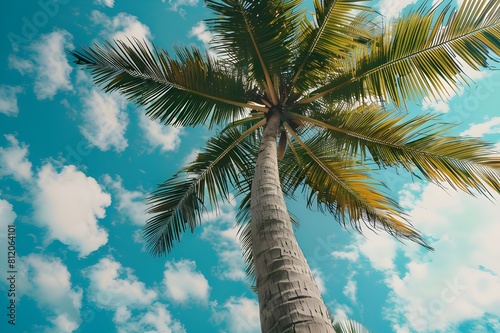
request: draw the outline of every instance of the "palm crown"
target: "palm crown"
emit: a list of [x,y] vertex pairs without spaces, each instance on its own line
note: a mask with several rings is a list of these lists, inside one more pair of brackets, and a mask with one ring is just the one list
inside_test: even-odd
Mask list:
[[[468,79],[463,70],[464,63],[476,70],[486,67],[500,55],[500,2],[483,0],[466,1],[458,11],[449,6],[427,8],[423,6],[388,24],[381,24],[375,13],[363,5],[363,0],[314,0],[314,20],[310,21],[300,1],[207,0],[206,5],[216,14],[206,22],[213,35],[212,52],[203,52],[195,47],[176,47],[174,55],[140,40],[116,41],[71,52],[78,62],[90,68],[96,82],[108,91],[118,91],[145,108],[149,117],[173,126],[222,126],[221,131],[207,142],[205,148],[196,159],[162,184],[148,199],[152,215],[145,227],[145,237],[153,254],[166,254],[186,230],[193,230],[200,222],[202,212],[210,206],[215,209],[222,200],[230,200],[232,192],[241,196],[238,219],[244,227],[241,236],[247,262],[252,263],[252,238],[250,230],[250,190],[264,127],[272,121],[278,122],[278,147],[280,184],[285,196],[293,196],[301,190],[305,193],[308,205],[330,213],[342,224],[350,223],[355,227],[381,228],[400,238],[412,240],[429,247],[407,221],[401,207],[384,191],[384,184],[373,177],[372,168],[401,167],[413,174],[439,184],[445,182],[458,189],[471,193],[488,194],[490,189],[500,192],[500,158],[492,156],[489,145],[477,139],[448,135],[450,125],[440,124],[436,116],[427,114],[410,117],[402,110],[408,100],[418,101],[425,96],[444,97]],[[392,102],[397,111],[387,109],[384,102]]]

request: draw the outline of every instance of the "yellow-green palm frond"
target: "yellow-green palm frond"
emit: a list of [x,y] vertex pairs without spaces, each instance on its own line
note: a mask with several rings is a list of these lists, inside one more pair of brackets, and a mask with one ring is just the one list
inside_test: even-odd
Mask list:
[[451,126],[447,124],[440,124],[437,117],[430,114],[409,118],[404,114],[399,112],[381,110],[378,105],[373,104],[357,108],[352,112],[339,111],[313,114],[310,118],[297,115],[297,118],[324,129],[319,138],[344,150],[348,156],[354,157],[359,156],[361,160],[372,159],[381,167],[403,167],[418,176],[423,175],[427,180],[438,184],[444,182],[449,183],[453,188],[457,188],[471,194],[475,191],[484,194],[489,194],[489,187],[500,193],[500,156],[493,155],[490,144],[475,138],[454,136],[449,134]]
[[391,100],[398,107],[403,106],[409,100],[418,101],[426,96],[446,98],[450,91],[458,88],[461,81],[466,81],[467,77],[464,71],[464,63],[476,70],[488,66],[489,61],[497,61],[500,54],[500,2],[492,0],[465,0],[459,10],[446,5],[439,13],[435,8],[427,9],[423,6],[388,25],[386,32],[367,48],[360,48],[345,65],[344,75],[334,78],[325,85],[313,91],[308,98],[304,98],[300,103],[308,103],[321,97],[351,87],[356,93],[363,92],[364,96],[375,95],[386,100]]
[[108,42],[103,46],[96,45],[71,53],[76,59],[76,63],[84,65],[90,69],[96,84],[103,86],[106,91],[118,91],[130,100],[143,106],[147,111],[148,116],[153,119],[160,119],[163,123],[178,126],[193,126],[207,123],[211,126],[226,123],[245,114],[247,108],[257,108],[259,107],[246,104],[246,93],[249,89],[242,76],[222,62],[208,55],[204,56],[197,48],[176,48],[175,53],[177,58],[173,58],[167,51],[149,47],[148,42],[136,40],[130,41],[117,41],[113,44]]
[[208,140],[204,151],[198,154],[196,159],[171,178],[160,185],[157,190],[148,197],[149,213],[155,214],[148,220],[144,229],[144,236],[150,251],[156,255],[167,254],[174,244],[188,228],[192,231],[199,225],[201,217],[208,203],[212,208],[217,208],[220,200],[229,200],[229,195],[232,190],[232,186],[237,186],[240,182],[240,178],[253,171],[255,145],[253,140],[245,140],[251,133],[264,124],[262,120],[243,133],[234,128]]
[[340,65],[339,61],[346,59],[355,47],[366,44],[372,38],[370,32],[366,29],[367,21],[366,14],[370,9],[360,4],[363,0],[359,1],[345,0],[314,0],[315,11],[313,23],[306,19],[302,21],[299,37],[298,50],[298,56],[294,61],[294,68],[292,69],[294,76],[292,83],[300,90],[308,89],[317,84],[336,71],[336,66]]
[[274,85],[281,83],[273,81],[275,75],[281,74],[284,68],[288,67],[293,55],[291,46],[295,41],[295,32],[303,11],[299,8],[300,0],[293,0],[279,1],[275,0],[261,1],[239,0],[207,0],[205,5],[215,13],[216,17],[205,21],[214,34],[213,44],[215,50],[220,52],[229,57],[237,68],[244,68],[249,77],[253,78],[265,89],[273,103],[277,104],[277,97],[274,93]]
[[320,211],[325,211],[331,214],[344,226],[349,223],[355,228],[361,232],[363,224],[372,229],[382,229],[396,237],[410,240],[430,248],[422,239],[418,232],[409,225],[402,210],[396,201],[383,194],[383,185],[368,175],[368,169],[351,160],[346,159],[335,147],[325,143],[321,136],[313,136],[305,141],[301,140],[290,127],[286,126],[294,141],[289,150],[285,155],[284,162],[280,166],[283,187],[287,192],[292,193],[301,188],[306,195],[307,205],[310,209],[315,203]]

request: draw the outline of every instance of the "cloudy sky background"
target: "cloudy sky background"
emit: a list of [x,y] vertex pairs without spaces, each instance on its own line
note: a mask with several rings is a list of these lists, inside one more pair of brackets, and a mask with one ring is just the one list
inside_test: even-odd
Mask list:
[[[1,332],[146,332],[259,332],[258,311],[255,294],[248,287],[234,223],[235,203],[223,206],[219,212],[208,212],[201,227],[193,234],[187,234],[166,258],[153,258],[145,251],[140,232],[146,218],[144,198],[202,148],[210,133],[205,127],[197,129],[165,127],[146,118],[143,111],[116,94],[105,94],[93,85],[88,73],[75,68],[64,51],[107,39],[129,37],[143,38],[168,50],[175,44],[205,44],[211,39],[202,22],[210,13],[199,0],[117,0],[41,2],[26,1],[4,1],[0,24],[0,211],[0,271],[6,276],[7,225],[15,224],[17,232],[17,319],[15,328],[7,324],[6,315],[0,322]],[[302,223],[297,235],[327,303],[334,316],[353,318],[376,332],[500,332],[500,221],[499,195],[494,194],[492,199],[470,196],[403,176],[395,171],[380,171],[380,177],[390,186],[416,226],[437,251],[430,253],[412,244],[402,244],[383,234],[376,235],[368,231],[363,235],[341,229],[331,217],[306,211],[302,200],[290,201],[289,205]],[[476,82],[440,101],[426,99],[409,107],[411,113],[432,111],[441,114],[443,121],[458,123],[454,133],[482,138],[495,144],[500,152],[500,73],[495,71],[476,73],[467,71]],[[373,6],[389,19],[417,1],[373,1]],[[8,305],[6,279],[2,277],[0,284],[2,310]]]

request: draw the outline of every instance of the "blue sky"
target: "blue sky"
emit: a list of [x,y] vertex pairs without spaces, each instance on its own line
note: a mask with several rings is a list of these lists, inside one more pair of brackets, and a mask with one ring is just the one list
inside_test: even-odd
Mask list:
[[[90,1],[62,0],[55,4],[51,0],[31,1],[3,1],[0,25],[0,190],[0,270],[7,278],[7,225],[15,224],[17,237],[16,282],[16,326],[8,325],[5,313],[1,315],[0,330],[6,332],[259,332],[258,311],[255,294],[248,287],[234,224],[235,206],[227,204],[218,212],[207,212],[202,226],[193,234],[187,234],[167,257],[155,258],[146,252],[139,232],[146,219],[144,197],[202,149],[211,132],[205,127],[195,129],[164,127],[145,118],[142,111],[116,94],[105,94],[93,85],[87,73],[75,68],[63,51],[106,39],[133,36],[146,39],[166,49],[176,44],[205,44],[211,38],[201,21],[210,14],[199,0],[108,0]],[[432,254],[412,244],[403,245],[383,234],[376,235],[368,231],[362,236],[353,231],[344,231],[331,217],[305,210],[303,200],[287,202],[302,223],[296,234],[329,307],[338,318],[349,316],[376,332],[500,332],[500,247],[497,242],[500,232],[498,195],[492,200],[472,197],[403,176],[394,171],[380,171],[380,177],[389,185],[415,225],[437,250]],[[410,113],[437,112],[445,121],[458,123],[454,133],[480,137],[495,144],[500,152],[500,72],[475,72],[466,70],[475,81],[442,101],[423,100],[410,106]],[[393,17],[414,1],[381,1],[372,3],[386,17]],[[2,277],[0,284],[0,307],[6,313],[9,300],[7,279]]]

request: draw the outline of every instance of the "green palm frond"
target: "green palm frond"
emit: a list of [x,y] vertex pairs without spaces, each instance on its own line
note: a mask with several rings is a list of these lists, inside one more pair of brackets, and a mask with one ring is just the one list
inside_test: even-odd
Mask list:
[[380,110],[379,106],[374,104],[360,107],[352,112],[335,112],[313,115],[323,120],[321,121],[297,115],[297,118],[326,129],[318,139],[341,147],[351,156],[359,155],[361,160],[365,160],[368,155],[381,167],[397,167],[401,166],[418,176],[422,175],[428,180],[435,183],[447,182],[453,187],[472,194],[472,190],[485,194],[489,194],[488,187],[500,192],[500,157],[493,155],[490,144],[475,138],[454,136],[447,135],[452,126],[444,124],[439,124],[437,117],[429,114],[406,119],[405,114]]
[[468,80],[463,70],[463,62],[476,70],[488,66],[488,60],[497,59],[500,55],[500,2],[488,0],[476,0],[474,1],[465,1],[458,11],[447,5],[438,15],[436,8],[427,9],[423,7],[406,15],[390,25],[385,33],[367,48],[360,48],[345,65],[344,74],[334,78],[324,86],[314,90],[308,98],[304,98],[301,103],[306,104],[324,96],[345,89],[351,89],[357,94],[361,92],[366,96],[375,95],[387,100],[391,99],[398,108],[410,100],[418,101],[426,96],[446,98],[450,90],[457,90],[461,81]]
[[248,105],[245,97],[248,90],[242,76],[222,62],[208,55],[204,56],[197,48],[175,48],[176,60],[167,51],[149,47],[147,42],[135,39],[132,41],[117,41],[113,44],[108,42],[103,46],[95,45],[79,51],[69,52],[77,59],[76,63],[84,65],[90,69],[96,84],[103,86],[106,91],[118,91],[132,101],[145,107],[150,118],[160,119],[162,123],[178,126],[193,126],[207,123],[211,126],[226,123],[245,114],[245,108],[267,110],[254,105]]
[[300,90],[308,89],[322,81],[335,70],[335,66],[340,66],[339,61],[348,57],[354,48],[364,44],[372,38],[365,26],[367,25],[366,14],[370,9],[350,0],[314,0],[315,12],[315,22],[311,23],[308,19],[302,21],[301,30],[298,46],[299,50],[293,71],[294,75],[292,82]]
[[242,134],[236,129],[230,129],[219,135],[208,140],[204,151],[198,154],[197,158],[177,174],[162,184],[148,199],[149,208],[148,213],[156,214],[145,223],[144,236],[151,252],[156,255],[165,254],[170,251],[175,241],[179,241],[182,234],[189,228],[192,232],[199,225],[202,212],[206,209],[205,205],[209,203],[211,207],[218,207],[219,200],[229,200],[229,195],[232,190],[230,186],[239,184],[239,178],[252,170],[253,152],[255,148],[250,141],[244,139],[259,127],[263,125],[265,121],[261,121]]
[[256,80],[265,90],[269,99],[275,104],[279,103],[274,87],[280,83],[275,81],[275,76],[282,73],[284,68],[288,67],[293,55],[291,46],[295,41],[295,33],[302,11],[298,7],[301,0],[290,0],[282,1],[272,0],[262,1],[240,0],[207,0],[205,2],[208,8],[215,12],[216,17],[205,21],[214,33],[214,49],[230,57],[236,67],[245,69],[248,75]]
[[285,156],[286,162],[281,165],[280,171],[283,176],[283,187],[291,193],[300,187],[307,195],[307,205],[310,209],[315,203],[320,211],[326,211],[334,216],[339,223],[344,226],[349,223],[360,232],[363,224],[372,229],[383,229],[393,236],[410,240],[430,248],[422,239],[418,232],[412,228],[406,220],[405,215],[396,201],[384,195],[381,190],[382,185],[367,174],[368,169],[358,165],[355,161],[346,159],[345,155],[339,154],[335,147],[324,143],[322,136],[314,136],[303,142],[288,125],[288,131],[295,141],[290,150]]

